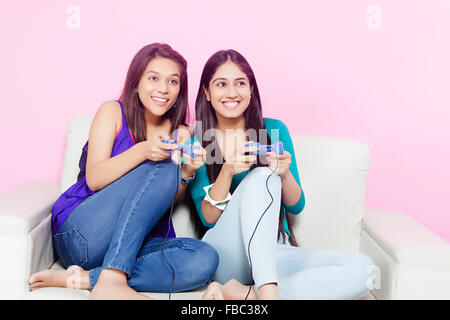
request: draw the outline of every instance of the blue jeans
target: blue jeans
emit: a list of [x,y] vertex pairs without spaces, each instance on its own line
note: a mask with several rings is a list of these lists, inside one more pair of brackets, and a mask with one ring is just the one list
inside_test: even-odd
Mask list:
[[266,188],[266,180],[271,171],[266,167],[258,167],[249,172],[233,193],[233,197],[228,204],[215,226],[207,231],[202,240],[212,245],[218,252],[220,258],[219,263],[214,279],[219,282],[223,283],[232,278],[246,284],[255,283],[255,290],[266,283],[277,283],[281,299],[357,299],[368,293],[374,279],[373,273],[374,262],[368,257],[361,254],[345,252],[295,247],[289,245],[277,243],[278,219],[281,200],[281,178],[273,173],[268,182],[268,187],[273,197],[273,202],[261,220],[254,234],[250,247],[251,267],[248,252],[248,244],[260,217],[270,202],[270,197]]
[[[181,178],[178,167],[169,158],[160,162],[146,161],[109,185],[87,198],[77,206],[54,236],[56,250],[64,266],[77,265],[88,271],[91,290],[95,285],[103,268],[120,270],[126,273],[130,287],[138,291],[168,292],[172,279],[172,272],[161,252],[163,238],[152,238],[148,234],[170,207]],[[168,238],[164,248],[164,254],[176,273],[172,292],[186,291],[202,286],[210,282],[218,265],[218,255],[214,248],[200,240],[185,238]]]

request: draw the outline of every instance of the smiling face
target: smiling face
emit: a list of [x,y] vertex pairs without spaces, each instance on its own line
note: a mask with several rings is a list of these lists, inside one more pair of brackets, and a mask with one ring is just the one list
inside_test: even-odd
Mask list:
[[176,101],[180,90],[180,69],[177,63],[170,59],[157,56],[149,62],[138,84],[138,94],[141,102],[147,111],[153,116],[160,117],[166,113],[173,105]]
[[215,111],[218,118],[236,118],[241,117],[249,105],[251,97],[251,89],[247,75],[238,67],[238,65],[230,60],[226,62],[219,67],[218,67],[209,84],[209,88],[204,88],[205,93],[208,101],[210,101]]

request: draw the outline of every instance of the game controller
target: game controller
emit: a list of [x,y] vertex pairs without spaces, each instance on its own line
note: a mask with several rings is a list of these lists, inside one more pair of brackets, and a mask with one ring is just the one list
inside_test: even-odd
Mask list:
[[255,155],[263,155],[269,152],[275,152],[279,154],[283,154],[284,153],[284,149],[282,143],[280,142],[270,145],[264,145],[260,144],[257,142],[253,142],[246,145],[244,146],[249,147],[257,147],[259,151],[253,152],[248,152],[248,154]]
[[[189,145],[177,144],[175,140],[168,140],[162,139],[161,141],[164,143],[177,145],[177,147],[175,150],[178,150],[188,154],[192,158],[196,157],[196,156],[193,151],[195,149],[199,149],[201,148],[197,146]],[[167,149],[165,150],[170,153],[174,150],[169,149]]]

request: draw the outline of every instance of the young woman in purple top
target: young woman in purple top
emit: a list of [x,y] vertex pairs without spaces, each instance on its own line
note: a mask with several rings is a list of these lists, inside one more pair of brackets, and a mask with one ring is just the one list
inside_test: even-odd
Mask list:
[[176,138],[182,144],[192,136],[185,124],[188,117],[186,60],[168,45],[156,43],[142,48],[131,62],[121,97],[118,101],[107,101],[100,106],[91,125],[88,142],[85,146],[80,161],[80,174],[76,183],[59,197],[52,209],[52,224],[55,248],[62,263],[69,268],[65,271],[45,270],[32,275],[29,280],[31,291],[46,286],[58,286],[92,290],[90,297],[94,299],[146,299],[136,291],[173,292],[189,290],[209,283],[218,265],[218,255],[211,246],[198,240],[186,238],[176,238],[167,215],[173,201],[179,197],[186,189],[185,179],[192,177],[205,160],[205,151],[199,144],[194,159],[183,153],[184,166],[180,166],[171,159],[181,157],[177,150],[170,153],[165,150],[177,148],[173,144],[162,143],[162,139]]

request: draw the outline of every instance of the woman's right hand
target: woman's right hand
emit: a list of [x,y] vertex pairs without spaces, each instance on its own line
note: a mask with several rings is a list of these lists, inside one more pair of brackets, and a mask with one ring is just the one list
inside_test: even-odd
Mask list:
[[163,135],[154,135],[149,138],[145,141],[140,142],[141,146],[141,151],[146,159],[154,161],[161,161],[166,159],[172,154],[167,151],[168,149],[175,150],[178,146],[174,144],[163,143],[161,140],[163,139],[168,140],[171,138]]
[[[236,150],[232,156],[225,160],[224,165],[223,163],[222,169],[231,176],[238,174],[247,170],[256,162],[257,156],[253,154],[246,155],[244,154],[250,152],[254,153],[259,150],[256,146],[250,147],[245,147],[245,145]],[[252,143],[254,141],[249,141],[251,142],[246,142],[246,144]]]
[[182,167],[188,172],[193,174],[189,175],[192,176],[199,168],[203,166],[206,159],[206,151],[198,141],[197,141],[193,143],[193,147],[197,147],[191,151],[194,153],[195,157],[191,157],[188,153],[183,153],[184,166]]

